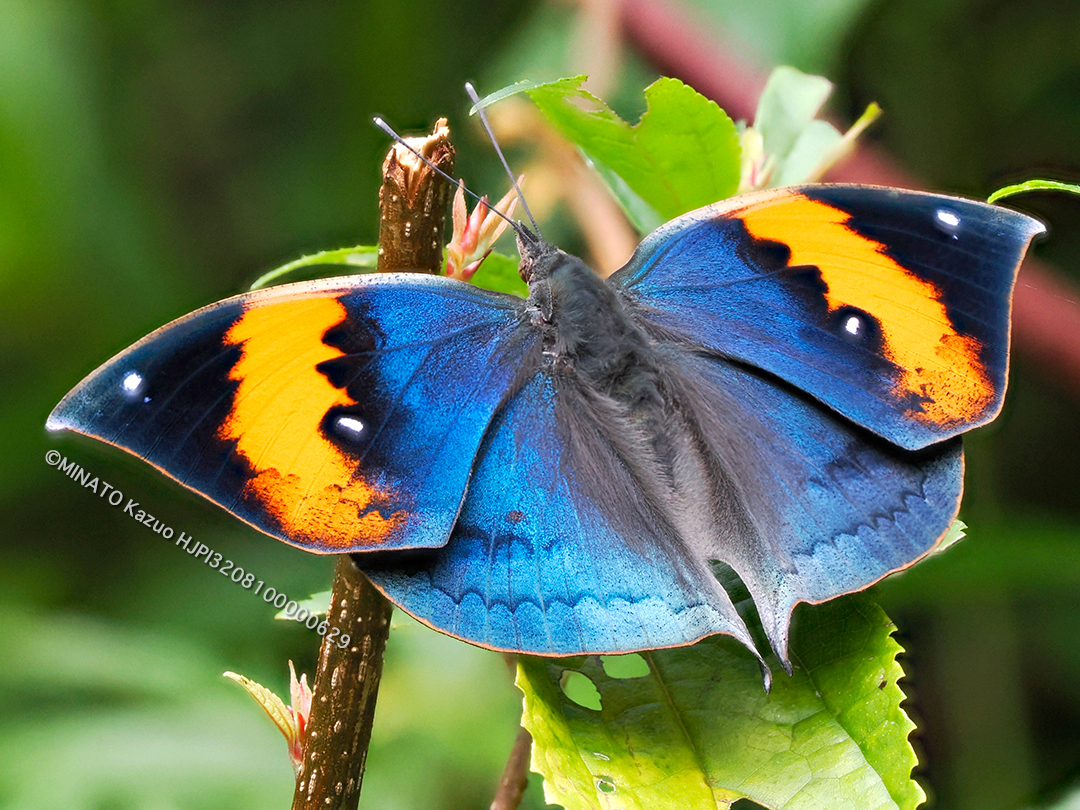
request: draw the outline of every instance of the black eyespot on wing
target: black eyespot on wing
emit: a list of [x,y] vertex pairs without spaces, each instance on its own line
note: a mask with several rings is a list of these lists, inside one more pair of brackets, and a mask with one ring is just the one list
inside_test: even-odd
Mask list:
[[855,307],[841,307],[828,315],[828,329],[850,344],[858,346],[875,354],[881,354],[883,350],[882,331],[880,321],[870,313]]
[[371,446],[374,436],[373,423],[361,408],[354,406],[336,406],[329,410],[323,420],[320,428],[324,436],[342,452],[358,460],[362,459],[367,449]]

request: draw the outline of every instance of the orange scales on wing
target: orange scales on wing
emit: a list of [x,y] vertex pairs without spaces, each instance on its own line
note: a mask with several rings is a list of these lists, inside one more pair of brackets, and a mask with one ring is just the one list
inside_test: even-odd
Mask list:
[[236,441],[236,450],[246,458],[255,474],[245,485],[244,494],[255,497],[277,521],[292,543],[333,551],[357,545],[378,545],[406,521],[406,512],[388,510],[388,496],[356,473],[356,462],[328,440],[321,430],[324,417],[332,407],[356,404],[346,391],[335,387],[317,368],[320,363],[343,356],[343,352],[322,342],[327,331],[345,321],[346,311],[336,298],[302,297],[254,307],[245,311],[226,334],[226,343],[241,346],[242,355],[229,376],[238,383],[231,414],[219,429],[219,438]]
[[830,313],[848,305],[867,312],[880,321],[884,356],[899,368],[891,393],[900,402],[916,396],[922,409],[912,409],[909,415],[918,421],[945,426],[967,423],[978,417],[994,400],[994,386],[979,357],[980,342],[957,332],[949,316],[941,289],[888,257],[885,246],[854,231],[846,225],[851,216],[847,212],[797,194],[785,199],[770,198],[737,214],[754,238],[782,242],[790,248],[789,266],[817,266],[827,287],[826,298]]

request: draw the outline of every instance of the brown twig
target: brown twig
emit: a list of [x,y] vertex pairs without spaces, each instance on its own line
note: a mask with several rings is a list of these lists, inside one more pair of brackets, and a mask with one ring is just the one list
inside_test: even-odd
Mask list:
[[532,738],[529,732],[523,728],[518,733],[502,775],[494,798],[490,806],[490,810],[516,810],[519,806],[526,788],[532,747]]
[[[376,590],[348,556],[340,556],[337,563],[327,623],[339,633],[328,632],[324,637],[314,683],[312,704],[303,751],[303,761],[294,792],[292,810],[312,810],[316,808],[351,809],[357,807],[371,733],[392,607],[389,602]],[[344,635],[351,641],[343,649],[338,645]]]
[[[445,218],[451,194],[451,187],[447,180],[433,171],[403,146],[397,144],[388,152],[383,165],[383,182],[380,192],[380,223],[378,272],[394,272],[411,271],[439,274],[442,270]],[[446,119],[439,119],[430,137],[406,139],[414,149],[448,174],[453,174],[455,155],[450,139]]]
[[[392,606],[347,556],[338,558],[328,622],[339,633],[326,632],[313,685],[312,707],[303,748],[303,762],[298,776],[291,810],[355,810],[358,804],[372,727]],[[405,270],[438,273],[441,269],[445,214],[451,186],[401,146],[393,147],[384,162],[380,204],[380,232],[379,271],[384,272]],[[445,120],[440,121],[431,137],[411,140],[411,144],[445,171],[453,172],[454,153]],[[344,649],[338,645],[343,635],[351,637]]]

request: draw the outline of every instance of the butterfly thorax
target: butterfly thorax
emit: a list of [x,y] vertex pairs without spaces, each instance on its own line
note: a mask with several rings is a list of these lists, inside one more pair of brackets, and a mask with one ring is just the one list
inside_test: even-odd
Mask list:
[[544,353],[555,369],[572,374],[579,384],[599,394],[611,397],[634,410],[644,406],[662,407],[661,370],[652,341],[639,326],[631,320],[615,290],[578,258],[558,251],[537,257],[534,266],[527,308],[542,336]]

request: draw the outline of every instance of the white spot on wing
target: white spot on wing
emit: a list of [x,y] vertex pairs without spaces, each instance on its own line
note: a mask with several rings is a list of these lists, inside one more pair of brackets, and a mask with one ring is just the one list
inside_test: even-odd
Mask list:
[[957,228],[960,224],[960,219],[958,215],[953,212],[946,209],[938,209],[936,213],[937,219],[943,224],[951,228]]
[[358,438],[365,428],[364,424],[361,420],[351,416],[339,416],[336,420],[336,426],[347,438],[354,439]]
[[124,377],[121,383],[123,390],[130,395],[134,395],[138,393],[143,383],[143,379],[141,375],[134,371],[129,371]]
[[935,224],[940,231],[948,235],[954,240],[958,239],[962,221],[960,216],[956,212],[946,208],[938,208],[935,212]]

